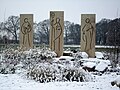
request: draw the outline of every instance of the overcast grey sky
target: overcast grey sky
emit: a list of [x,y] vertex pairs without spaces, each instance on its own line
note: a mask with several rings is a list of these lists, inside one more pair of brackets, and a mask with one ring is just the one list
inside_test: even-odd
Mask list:
[[11,15],[20,16],[18,15],[22,13],[23,14],[34,14],[34,21],[38,22],[49,18],[49,11],[58,11],[56,10],[64,11],[64,19],[76,23],[80,23],[81,18],[81,14],[96,14],[96,22],[100,21],[103,18],[113,19],[117,17],[120,17],[120,0],[0,0],[0,22],[1,22],[7,19],[9,15],[10,17]]

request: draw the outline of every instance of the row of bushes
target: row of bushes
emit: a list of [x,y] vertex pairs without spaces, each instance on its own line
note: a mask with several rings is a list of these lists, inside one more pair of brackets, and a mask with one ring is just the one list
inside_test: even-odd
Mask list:
[[48,63],[44,64],[42,63],[38,65],[36,65],[36,66],[29,69],[27,73],[28,78],[29,78],[33,79],[42,83],[45,82],[60,81],[72,81],[83,82],[90,81],[92,80],[92,76],[88,73],[84,71],[85,70],[79,68],[67,67],[63,65],[54,63]]
[[21,51],[12,49],[8,49],[2,52],[4,53],[0,54],[2,55],[2,60],[0,60],[0,73],[5,74],[10,74],[17,73],[15,72],[19,69],[23,70],[23,68],[26,72],[27,77],[33,79],[42,83],[44,82],[59,81],[87,81],[92,80],[91,75],[88,75],[90,74],[84,71],[84,70],[77,67],[66,66],[60,59],[58,64],[58,62],[54,62],[53,58],[56,57],[56,53],[48,49],[43,48],[43,49],[38,48],[34,49],[31,49],[27,51]]

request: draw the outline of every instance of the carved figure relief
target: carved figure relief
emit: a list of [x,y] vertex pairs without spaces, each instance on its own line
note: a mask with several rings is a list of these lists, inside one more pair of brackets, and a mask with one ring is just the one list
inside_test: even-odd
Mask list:
[[85,51],[91,49],[92,49],[92,44],[93,36],[94,28],[89,18],[86,18],[85,20],[85,24],[82,29],[82,38],[85,43],[85,48],[84,49]]
[[[60,43],[60,37],[62,34],[62,27],[60,23],[60,18],[59,17],[55,18],[55,13],[53,12],[51,12],[51,18],[52,16],[51,24],[52,30],[54,33],[54,35],[51,35],[51,38],[54,38],[52,42],[51,40],[51,44],[53,44],[54,42],[54,49],[52,50],[55,50],[55,44],[56,40],[58,40],[58,48],[60,52],[60,45],[61,41]],[[52,34],[53,34],[53,33],[52,32]],[[60,34],[57,34],[58,33]]]
[[25,18],[23,23],[21,27],[21,31],[23,35],[23,36],[22,40],[23,38],[22,43],[23,45],[27,45],[25,44],[29,45],[29,48],[31,44],[30,43],[30,36],[29,36],[32,29],[29,21],[28,22],[28,18]]
[[95,40],[96,36],[95,38],[96,32],[96,28],[95,24],[96,16],[95,14],[81,14],[81,50],[82,52],[86,52],[88,55],[88,56],[92,58],[95,57]]

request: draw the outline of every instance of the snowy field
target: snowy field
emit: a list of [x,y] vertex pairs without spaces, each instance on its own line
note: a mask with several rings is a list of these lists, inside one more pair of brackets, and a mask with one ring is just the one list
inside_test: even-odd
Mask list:
[[113,73],[111,73],[111,74],[99,76],[95,76],[95,78],[94,82],[57,82],[41,83],[37,82],[33,80],[30,80],[20,75],[14,74],[0,74],[0,90],[119,90],[119,88],[115,86],[111,86],[111,83],[109,83],[117,77],[117,75]]
[[105,59],[104,55],[100,52],[96,52],[96,58],[88,58],[88,55],[84,52],[80,52],[74,53],[67,51],[64,53],[71,53],[72,56],[62,56],[58,58],[54,52],[47,49],[32,49],[28,51],[22,51],[10,49],[11,50],[2,51],[4,52],[0,54],[0,90],[120,90],[116,85],[112,86],[111,83],[115,80],[117,80],[117,85],[120,86],[120,67],[119,67],[114,71],[109,71],[112,70],[110,63],[110,61]]
[[[106,46],[96,45],[95,48],[114,48],[114,46]],[[64,47],[72,48],[71,47],[73,48],[74,47],[80,48],[80,45],[64,45]]]

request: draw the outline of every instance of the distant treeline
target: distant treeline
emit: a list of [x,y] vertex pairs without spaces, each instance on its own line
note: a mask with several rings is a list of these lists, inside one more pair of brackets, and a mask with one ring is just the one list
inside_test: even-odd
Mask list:
[[[115,46],[113,45],[120,46],[120,18],[117,18],[113,20],[107,19],[103,19],[97,23],[96,24],[96,45],[110,45]],[[19,43],[19,39],[20,23],[20,18],[17,16],[10,16],[5,22],[1,22],[0,25],[0,43],[3,44],[7,44],[14,43],[18,44]],[[80,38],[81,34],[80,29],[81,28],[80,24],[75,24],[69,21],[64,21],[64,44],[67,45],[79,45],[80,43]],[[34,31],[34,43],[41,44],[46,43],[44,44],[49,44],[49,34],[50,26],[50,22],[47,18],[47,20],[42,21],[38,23],[34,23],[33,27]]]

